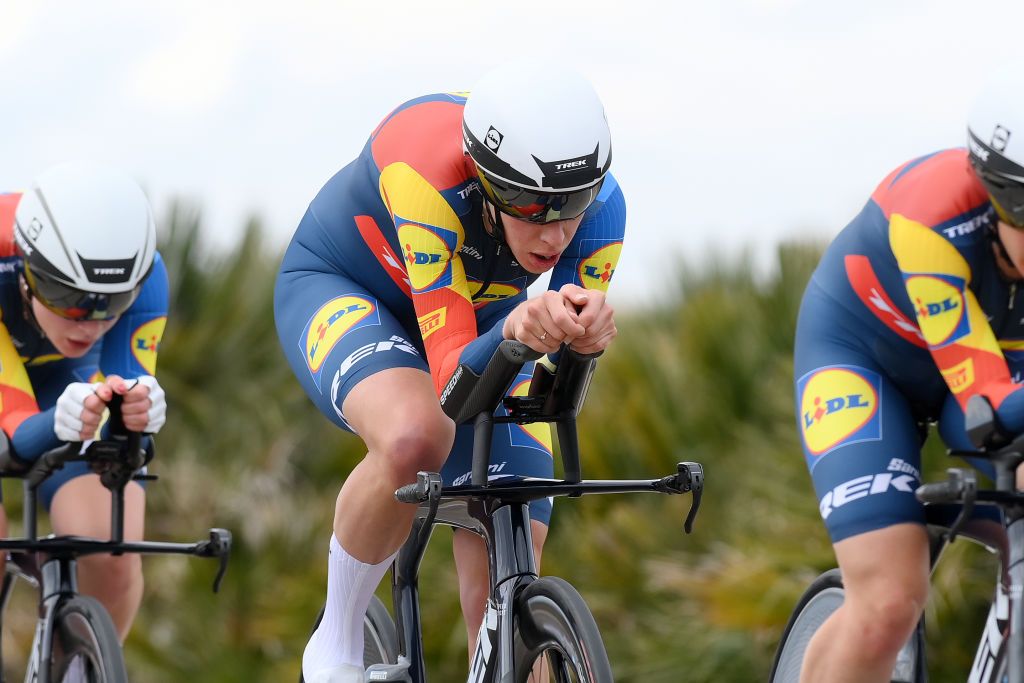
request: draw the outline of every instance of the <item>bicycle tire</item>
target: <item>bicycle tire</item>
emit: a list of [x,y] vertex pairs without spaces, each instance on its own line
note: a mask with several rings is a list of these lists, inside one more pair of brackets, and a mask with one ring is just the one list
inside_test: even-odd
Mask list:
[[[827,618],[843,603],[844,587],[839,569],[831,569],[818,576],[804,592],[793,611],[777,647],[769,679],[770,683],[799,683],[800,673],[808,643]],[[892,680],[919,683],[925,682],[924,650],[923,645],[923,621],[918,624],[908,644],[904,647],[909,657],[898,662]]]
[[111,618],[103,606],[96,599],[83,595],[76,595],[69,598],[57,607],[53,624],[53,647],[49,663],[50,671],[48,679],[56,683],[63,680],[66,672],[72,667],[77,667],[88,683],[127,683],[127,676],[120,641]]
[[514,655],[516,683],[534,683],[536,678],[533,674],[535,664],[547,662],[547,680],[559,683],[610,683],[614,680],[606,650],[594,617],[582,597],[568,582],[556,577],[543,577],[532,582],[522,590],[516,600],[514,618]]
[[[374,664],[396,664],[398,655],[398,643],[397,632],[393,619],[384,604],[374,595],[368,606],[366,615],[364,619],[364,669]],[[323,616],[325,608],[321,607],[311,631],[310,636],[318,628]],[[299,683],[304,683],[304,678],[300,670]]]

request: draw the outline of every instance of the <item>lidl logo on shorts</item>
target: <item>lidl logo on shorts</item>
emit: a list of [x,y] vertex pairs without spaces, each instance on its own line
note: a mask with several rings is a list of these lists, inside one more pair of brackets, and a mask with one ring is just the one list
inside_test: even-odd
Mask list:
[[800,399],[800,420],[802,436],[808,452],[815,456],[820,456],[840,446],[850,443],[880,439],[882,427],[879,406],[880,379],[877,374],[867,370],[850,366],[829,366],[807,374],[798,381],[797,388]]
[[351,330],[373,324],[380,324],[379,313],[373,300],[355,295],[345,295],[334,298],[320,307],[307,323],[300,338],[300,342],[307,365],[314,377],[318,376],[325,360],[339,340]]
[[522,291],[526,284],[526,278],[521,278],[514,281],[498,282],[490,282],[485,290],[481,292],[483,282],[471,279],[467,280],[472,295],[471,296],[473,303],[478,305],[513,297],[517,295]]
[[[509,423],[511,445],[515,447],[526,447],[543,451],[550,455],[553,450],[551,427],[548,423],[539,422],[522,425]],[[523,379],[521,374],[520,379],[509,391],[509,396],[528,396],[530,385],[532,380],[528,378]]]
[[442,307],[417,318],[421,336],[424,340],[436,331],[442,328],[445,324],[447,307]]
[[906,286],[916,313],[919,325],[926,341],[932,348],[946,346],[971,333],[966,311],[964,293],[966,284],[963,279],[943,274],[925,274],[906,277]]
[[154,375],[156,370],[158,348],[166,325],[166,315],[149,321],[136,328],[132,335],[132,353],[134,358],[145,370],[147,374]]
[[590,289],[607,290],[614,273],[622,248],[622,242],[616,242],[601,247],[582,260],[578,269],[578,274],[583,287]]
[[407,272],[414,292],[419,293],[435,290],[452,284],[452,256],[458,243],[458,237],[454,232],[435,227],[431,227],[409,222],[399,225],[398,233]]

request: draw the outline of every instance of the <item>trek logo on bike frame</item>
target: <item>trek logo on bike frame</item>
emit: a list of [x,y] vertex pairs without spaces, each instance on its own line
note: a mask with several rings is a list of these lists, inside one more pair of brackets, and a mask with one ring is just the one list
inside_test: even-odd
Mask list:
[[488,598],[487,608],[478,634],[476,647],[468,679],[468,683],[478,683],[487,680],[488,668],[491,658],[497,633],[499,612],[493,602]]
[[979,647],[968,678],[968,683],[984,683],[991,680],[992,671],[1004,639],[1003,635],[1008,625],[1009,619],[1009,597],[1002,583],[998,582],[995,600],[990,609],[986,620],[984,630]]
[[892,489],[913,495],[918,479],[910,474],[894,474],[892,471],[861,476],[842,483],[826,493],[819,503],[819,509],[823,520],[828,518],[834,510],[851,502],[871,495],[884,494]]

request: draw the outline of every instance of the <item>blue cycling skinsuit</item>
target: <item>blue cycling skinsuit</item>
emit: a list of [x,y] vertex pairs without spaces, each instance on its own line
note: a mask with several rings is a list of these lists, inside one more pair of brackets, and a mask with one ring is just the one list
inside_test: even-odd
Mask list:
[[[0,194],[0,345],[0,426],[9,438],[15,455],[24,460],[33,460],[44,452],[61,444],[54,432],[54,415],[56,401],[68,385],[75,382],[94,382],[115,374],[127,379],[156,374],[157,352],[166,322],[169,290],[166,270],[159,252],[139,295],[131,306],[93,347],[81,358],[66,358],[45,338],[25,309],[20,287],[23,264],[14,244],[14,219],[20,193]],[[68,463],[47,479],[39,489],[40,500],[48,510],[54,494],[66,481],[89,472],[86,463]]]
[[[310,204],[284,256],[275,290],[275,320],[283,349],[303,388],[322,413],[337,425],[351,431],[342,411],[346,395],[360,380],[390,367],[412,367],[430,373],[438,393],[461,362],[479,371],[501,341],[503,319],[527,297],[527,286],[537,278],[517,264],[507,246],[492,238],[484,228],[482,197],[475,169],[462,147],[462,116],[466,94],[444,93],[424,96],[398,106],[373,132],[360,155],[327,182]],[[557,289],[567,282],[606,292],[619,257],[625,226],[625,202],[618,184],[609,174],[596,201],[587,211],[576,234],[553,269],[549,288]],[[492,475],[551,476],[553,468],[549,427],[508,425],[495,431],[490,470]],[[468,480],[471,458],[472,427],[461,426],[441,477],[455,486]],[[549,500],[530,505],[533,517],[547,524],[550,514]],[[514,384],[513,392],[526,393],[531,368],[527,367]]]
[[924,522],[923,507],[913,495],[919,483],[922,424],[937,419],[941,436],[950,447],[971,448],[963,429],[963,411],[970,396],[981,394],[990,400],[1003,427],[1016,434],[1024,430],[1024,392],[1020,383],[1024,362],[1024,294],[1017,296],[1018,283],[1002,274],[997,264],[996,216],[986,193],[969,164],[966,149],[949,149],[916,159],[897,168],[878,186],[865,207],[828,247],[804,294],[797,327],[795,353],[796,410],[807,464],[811,472],[822,515],[833,541],[903,522]]

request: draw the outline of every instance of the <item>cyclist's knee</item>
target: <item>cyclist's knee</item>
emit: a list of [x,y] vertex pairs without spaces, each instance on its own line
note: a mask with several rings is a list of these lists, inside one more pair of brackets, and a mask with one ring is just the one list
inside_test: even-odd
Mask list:
[[141,556],[133,554],[127,554],[119,556],[103,555],[92,555],[78,559],[80,573],[85,580],[97,591],[110,596],[129,595],[133,589],[141,585],[143,580]]
[[440,469],[451,449],[454,440],[455,424],[439,411],[435,414],[425,415],[390,426],[376,441],[376,451],[373,456],[381,458],[384,465],[397,481],[406,482],[419,471],[436,471]]
[[886,581],[878,581],[861,588],[858,592],[847,591],[844,607],[844,618],[847,622],[845,630],[852,644],[867,658],[877,658],[894,656],[911,635],[922,614],[927,596],[927,581],[920,585],[903,584]]

